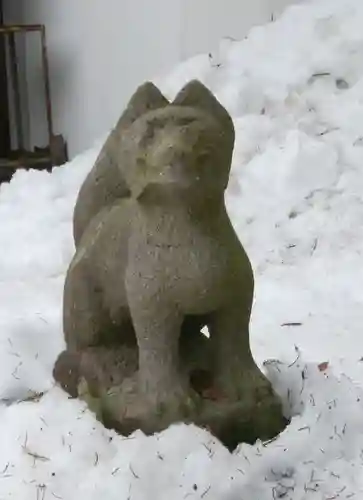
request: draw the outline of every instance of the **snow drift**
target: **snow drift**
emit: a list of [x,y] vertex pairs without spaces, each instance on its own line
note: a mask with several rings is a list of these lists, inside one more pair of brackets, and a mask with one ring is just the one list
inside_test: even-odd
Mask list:
[[[200,78],[226,106],[234,118],[237,136],[233,167],[227,199],[233,223],[253,263],[256,279],[256,293],[251,332],[252,348],[258,362],[265,367],[293,421],[277,440],[252,446],[241,445],[232,455],[207,432],[192,426],[177,425],[149,439],[138,432],[128,440],[104,429],[80,401],[70,401],[53,383],[51,372],[54,360],[63,346],[61,327],[61,304],[64,275],[73,253],[71,218],[77,191],[99,152],[102,143],[52,173],[18,172],[11,183],[0,187],[0,242],[3,250],[0,262],[0,400],[0,498],[20,500],[58,498],[64,500],[86,499],[125,500],[171,499],[240,500],[360,498],[363,487],[361,469],[363,457],[363,337],[361,330],[363,295],[363,201],[363,3],[358,0],[320,0],[289,8],[278,21],[253,29],[244,42],[223,41],[217,54],[196,56],[155,82],[170,99],[190,78]],[[321,361],[329,361],[328,367],[317,368]]]

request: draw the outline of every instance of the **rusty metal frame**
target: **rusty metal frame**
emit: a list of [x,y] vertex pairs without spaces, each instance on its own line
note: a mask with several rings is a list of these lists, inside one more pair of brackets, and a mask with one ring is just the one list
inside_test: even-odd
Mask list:
[[41,37],[41,55],[44,84],[46,110],[47,126],[49,141],[50,145],[53,137],[52,107],[51,102],[49,71],[49,67],[46,43],[46,38],[45,25],[41,24],[27,25],[22,25],[0,25],[0,34],[7,38],[9,50],[9,67],[14,95],[14,102],[15,122],[17,145],[19,151],[23,153],[19,159],[9,159],[8,161],[0,160],[0,167],[7,166],[13,168],[32,165],[39,168],[42,163],[46,163],[50,161],[50,155],[45,155],[43,158],[38,155],[35,159],[25,153],[24,136],[21,108],[21,97],[19,81],[19,73],[16,49],[15,35],[20,33],[33,32],[39,32]]

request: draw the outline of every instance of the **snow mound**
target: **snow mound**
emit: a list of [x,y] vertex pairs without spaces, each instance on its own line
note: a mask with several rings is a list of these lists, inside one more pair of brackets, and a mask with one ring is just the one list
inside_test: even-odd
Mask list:
[[193,426],[177,425],[158,435],[146,437],[140,432],[127,439],[103,428],[80,401],[70,401],[53,383],[51,372],[55,358],[62,348],[61,309],[64,275],[74,250],[71,227],[72,211],[78,189],[100,150],[102,142],[51,174],[44,172],[17,172],[11,183],[0,186],[0,243],[4,251],[0,263],[0,367],[0,498],[23,500],[34,498],[129,500],[168,499],[243,500],[360,498],[363,488],[361,473],[363,438],[363,336],[361,332],[362,290],[363,184],[363,4],[358,0],[318,0],[289,8],[278,21],[253,29],[242,43],[224,40],[216,54],[197,56],[156,82],[170,99],[190,78],[200,78],[228,108],[235,121],[237,136],[227,200],[232,221],[251,258],[256,276],[256,298],[252,320],[251,339],[254,356],[267,372],[293,421],[276,440],[251,446],[242,444],[232,455],[207,432]]
[[329,372],[321,373],[315,365],[304,365],[299,359],[293,363],[269,362],[267,368],[270,376],[283,399],[290,415],[296,414],[290,425],[276,440],[251,446],[242,443],[232,455],[207,432],[194,426],[176,425],[157,435],[148,438],[139,431],[129,438],[124,438],[104,429],[81,402],[68,399],[61,390],[53,388],[39,402],[34,398],[2,409],[0,416],[1,421],[0,498],[57,498],[75,500],[80,498],[116,500],[126,498],[142,499],[157,498],[161,500],[191,498],[228,499],[314,498],[313,493],[319,493],[320,498],[331,498],[344,491],[344,498],[350,498],[360,487],[359,470],[362,458],[363,434],[363,422],[360,416],[363,410],[363,391],[346,377],[337,378]]

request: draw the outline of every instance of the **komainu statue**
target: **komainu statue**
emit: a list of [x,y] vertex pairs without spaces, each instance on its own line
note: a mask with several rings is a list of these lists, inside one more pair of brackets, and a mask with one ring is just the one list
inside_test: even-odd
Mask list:
[[[55,379],[74,397],[83,397],[106,425],[126,435],[139,428],[148,434],[164,429],[174,422],[190,422],[206,427],[231,449],[241,441],[251,442],[275,436],[285,425],[280,402],[268,380],[256,365],[250,349],[249,326],[254,289],[253,273],[249,259],[232,226],[225,207],[224,194],[228,183],[235,137],[232,119],[210,91],[198,81],[190,81],[170,103],[151,82],[139,87],[106,144],[80,191],[74,214],[74,229],[76,252],[67,273],[64,290],[64,330],[66,349],[59,357],[54,368]],[[209,327],[209,339],[200,332],[204,326]]]

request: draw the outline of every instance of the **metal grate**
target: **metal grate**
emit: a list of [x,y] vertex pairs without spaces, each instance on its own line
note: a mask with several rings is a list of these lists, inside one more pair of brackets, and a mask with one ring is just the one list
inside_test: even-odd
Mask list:
[[[47,51],[45,26],[41,24],[33,25],[0,25],[0,35],[5,36],[9,52],[9,63],[6,68],[9,73],[14,99],[14,114],[17,148],[15,151],[11,151],[8,158],[0,158],[0,169],[7,168],[11,169],[26,168],[49,169],[53,166],[63,164],[68,160],[67,147],[62,135],[54,135],[53,130],[52,112],[50,88],[48,56]],[[16,49],[16,35],[30,32],[39,32],[41,40],[41,56],[45,98],[47,127],[49,146],[46,148],[35,148],[35,151],[26,151],[22,119],[21,100],[18,60]]]

